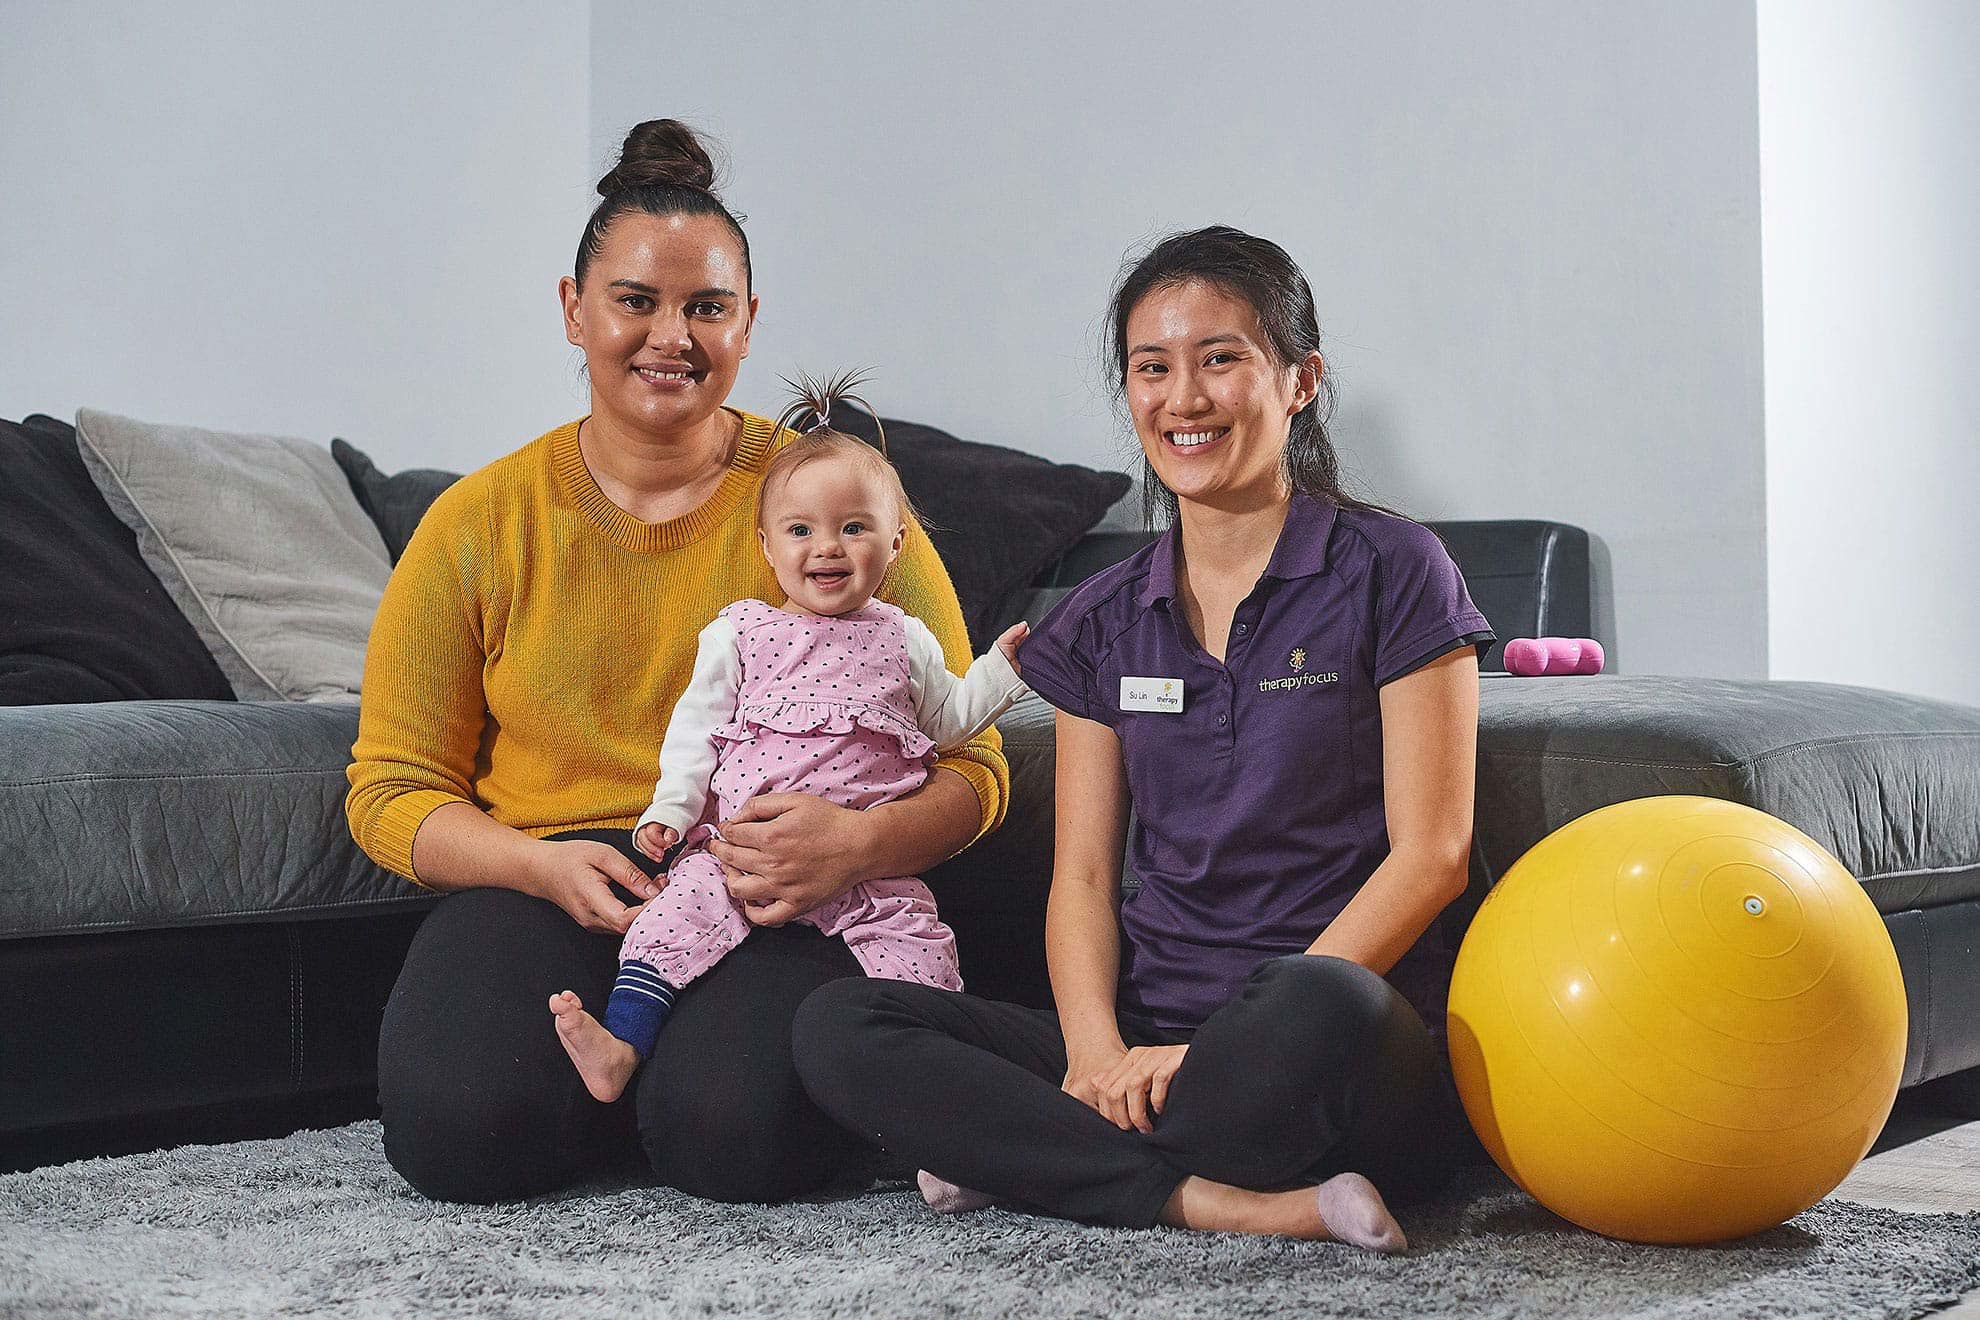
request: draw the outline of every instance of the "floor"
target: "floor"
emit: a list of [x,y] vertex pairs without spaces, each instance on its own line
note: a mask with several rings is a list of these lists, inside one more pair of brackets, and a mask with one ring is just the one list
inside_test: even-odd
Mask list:
[[[1956,1114],[1980,1112],[1980,1094],[1960,1094],[1949,1103],[1926,1088],[1904,1092],[1874,1150],[1832,1195],[1859,1203],[1912,1212],[1980,1210],[1980,1119],[1964,1120]],[[1973,1292],[1953,1307],[1936,1314],[1935,1320],[1980,1320],[1980,1292]],[[63,1152],[46,1150],[18,1153],[22,1158],[7,1167],[20,1168],[103,1151]],[[172,1141],[146,1140],[141,1133],[129,1149],[148,1149],[185,1140],[222,1140],[223,1136],[178,1131]],[[335,1126],[357,1114],[319,1115],[308,1126]],[[284,1132],[298,1125],[290,1120],[279,1129]]]
[[[1908,1093],[1902,1097],[1874,1150],[1832,1195],[1861,1204],[1914,1212],[1980,1210],[1980,1120],[1965,1121]],[[1969,1293],[1958,1305],[1936,1314],[1946,1320],[1980,1320],[1980,1293]]]

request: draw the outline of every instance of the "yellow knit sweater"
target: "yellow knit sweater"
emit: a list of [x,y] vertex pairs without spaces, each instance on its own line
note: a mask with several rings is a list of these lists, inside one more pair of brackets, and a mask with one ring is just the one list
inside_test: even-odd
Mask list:
[[[355,841],[381,866],[413,880],[412,841],[425,818],[440,805],[465,800],[512,828],[537,837],[579,828],[631,827],[651,798],[666,723],[691,674],[698,632],[727,604],[750,596],[781,604],[783,595],[759,547],[755,524],[756,496],[769,455],[790,436],[765,418],[744,414],[742,437],[726,478],[702,507],[666,522],[646,524],[613,505],[595,483],[580,453],[574,421],[458,481],[430,507],[389,581],[370,636],[346,812]],[[925,532],[913,526],[880,595],[921,619],[940,640],[950,669],[963,673],[971,659],[963,619],[949,578]],[[1009,773],[993,729],[938,764],[963,774],[979,795],[985,832],[1002,821]]]

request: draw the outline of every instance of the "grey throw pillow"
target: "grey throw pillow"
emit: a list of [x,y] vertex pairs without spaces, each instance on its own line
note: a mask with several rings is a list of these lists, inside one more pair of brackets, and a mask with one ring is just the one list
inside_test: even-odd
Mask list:
[[360,689],[366,640],[391,567],[386,547],[327,448],[305,440],[147,423],[87,409],[77,415],[79,450],[107,504],[136,535],[139,550],[242,700],[352,700]]

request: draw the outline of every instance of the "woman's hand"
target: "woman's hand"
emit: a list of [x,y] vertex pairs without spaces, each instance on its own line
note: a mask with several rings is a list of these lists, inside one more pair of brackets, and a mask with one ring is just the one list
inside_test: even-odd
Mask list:
[[657,896],[663,884],[649,877],[613,845],[591,840],[539,841],[533,855],[528,892],[556,904],[587,930],[624,935],[641,909],[621,903],[609,888],[613,882],[644,900]]
[[806,793],[782,792],[759,795],[743,804],[735,816],[719,824],[721,836],[707,845],[726,871],[729,893],[742,904],[745,917],[756,926],[780,926],[820,906],[873,874],[868,859],[871,825],[865,814]]
[[[1105,1084],[1129,1053],[1124,1043],[1116,1038],[1110,1042],[1100,1042],[1079,1046],[1068,1045],[1068,1066],[1061,1089],[1121,1126],[1128,1126],[1108,1108],[1109,1092]],[[1124,1105],[1120,1112],[1125,1115]]]
[[1171,1080],[1183,1061],[1188,1045],[1160,1045],[1128,1049],[1112,1070],[1098,1081],[1098,1088],[1106,1104],[1100,1110],[1124,1130],[1131,1127],[1145,1134],[1152,1133],[1154,1119],[1165,1107]]

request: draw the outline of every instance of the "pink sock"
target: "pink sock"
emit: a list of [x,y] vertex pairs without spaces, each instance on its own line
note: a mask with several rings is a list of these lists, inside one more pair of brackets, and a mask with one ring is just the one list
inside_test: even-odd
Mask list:
[[1407,1249],[1407,1239],[1376,1189],[1364,1175],[1350,1172],[1337,1175],[1315,1189],[1316,1204],[1322,1220],[1338,1242],[1389,1255]]
[[962,1214],[986,1208],[994,1203],[994,1198],[940,1178],[926,1171],[917,1173],[917,1183],[927,1205],[937,1214]]

